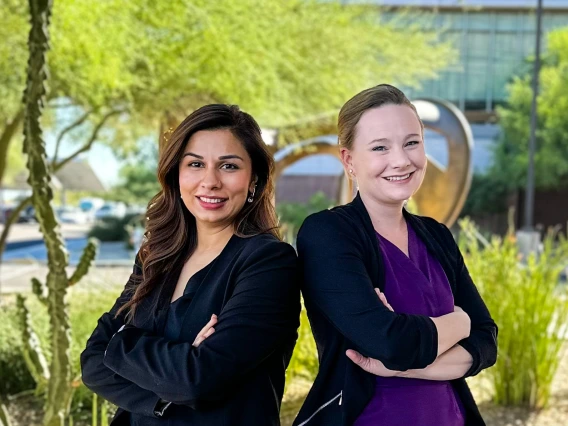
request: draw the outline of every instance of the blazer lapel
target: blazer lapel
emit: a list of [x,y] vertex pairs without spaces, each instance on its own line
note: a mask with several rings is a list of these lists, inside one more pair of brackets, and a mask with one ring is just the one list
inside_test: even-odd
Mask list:
[[384,292],[384,280],[385,276],[383,260],[374,228],[369,214],[360,196],[358,191],[355,199],[350,203],[353,207],[362,226],[365,231],[365,233],[369,239],[372,249],[372,253],[368,253],[371,258],[370,267],[373,268],[369,272],[372,280],[374,284],[379,286],[380,290]]
[[199,332],[210,319],[212,314],[219,314],[222,308],[225,304],[232,290],[228,285],[230,280],[231,271],[227,270],[232,263],[231,260],[236,256],[246,240],[235,235],[234,234],[221,253],[216,259],[204,278],[191,303],[191,309],[184,313],[180,335],[180,341],[193,341]]

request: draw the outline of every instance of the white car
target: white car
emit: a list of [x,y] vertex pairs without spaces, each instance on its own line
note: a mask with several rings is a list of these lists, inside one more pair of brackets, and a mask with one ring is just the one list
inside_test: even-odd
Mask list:
[[67,206],[56,208],[56,214],[58,218],[61,223],[80,224],[85,224],[89,222],[89,215],[78,208]]
[[105,218],[109,217],[122,218],[126,215],[126,205],[123,203],[107,203],[95,212],[95,218],[99,220]]

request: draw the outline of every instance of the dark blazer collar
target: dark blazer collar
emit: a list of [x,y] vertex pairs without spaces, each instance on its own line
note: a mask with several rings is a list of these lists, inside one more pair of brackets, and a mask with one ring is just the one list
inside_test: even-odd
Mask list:
[[[375,236],[375,231],[369,214],[363,202],[359,191],[356,196],[350,204],[354,209],[357,215],[364,225],[366,231],[371,235]],[[403,207],[403,217],[413,225],[420,221],[419,217],[414,215],[410,213]]]
[[[419,238],[423,241],[427,248],[441,264],[447,275],[453,288],[455,285],[455,266],[448,256],[447,246],[444,250],[445,244],[441,241],[439,233],[432,233],[430,228],[427,224],[425,219],[417,215],[412,214],[403,207],[403,215],[406,221],[412,226]],[[373,251],[380,264],[379,270],[380,276],[380,281],[382,284],[383,275],[380,249],[375,237],[375,231],[369,214],[362,200],[359,191],[356,196],[348,206],[351,206],[356,215],[363,225],[367,234],[373,238]],[[430,220],[433,224],[433,220]]]

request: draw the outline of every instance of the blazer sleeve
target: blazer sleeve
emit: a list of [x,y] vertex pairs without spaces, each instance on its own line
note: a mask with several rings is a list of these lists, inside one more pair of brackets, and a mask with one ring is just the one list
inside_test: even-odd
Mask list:
[[372,282],[364,263],[365,256],[363,245],[357,232],[340,221],[334,212],[324,211],[307,218],[299,232],[297,241],[300,264],[303,274],[303,294],[308,308],[312,305],[347,339],[365,356],[380,359],[388,369],[401,371],[424,368],[436,359],[438,340],[437,330],[432,320],[426,316],[399,314],[392,312],[385,307],[375,293],[374,288],[379,284]]
[[108,368],[145,389],[154,392],[164,400],[198,409],[200,403],[223,399],[229,389],[256,368],[274,352],[282,349],[297,337],[297,329],[299,325],[300,297],[297,276],[297,258],[293,248],[284,242],[272,241],[254,250],[246,259],[241,269],[232,295],[219,314],[215,332],[196,348],[189,342],[172,341],[129,325],[114,336],[108,347],[104,362]]
[[460,307],[470,316],[471,324],[470,336],[457,343],[471,354],[473,361],[472,365],[463,377],[468,377],[476,375],[482,370],[490,367],[495,364],[497,357],[497,343],[498,327],[492,318],[469,273],[460,250],[448,228],[444,224],[443,226],[455,253],[456,265],[456,292],[454,296],[455,304]]
[[154,410],[160,398],[152,392],[142,388],[117,374],[103,364],[103,357],[108,344],[112,337],[125,323],[124,315],[115,318],[117,312],[130,298],[129,288],[134,274],[140,274],[139,266],[135,264],[132,274],[124,290],[113,306],[110,311],[101,316],[94,331],[88,340],[85,349],[81,355],[82,380],[86,387],[121,408],[130,412],[155,417]]

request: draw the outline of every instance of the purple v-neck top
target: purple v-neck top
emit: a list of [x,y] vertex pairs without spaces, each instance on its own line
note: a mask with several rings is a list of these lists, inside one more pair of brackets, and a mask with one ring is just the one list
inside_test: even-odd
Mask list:
[[[395,245],[377,233],[379,244],[385,265],[385,281],[384,294],[395,312],[436,317],[454,312],[454,301],[449,282],[440,264],[427,249],[410,225],[407,225],[409,258]],[[385,378],[377,376],[374,395],[353,426],[407,426],[411,425],[430,426],[464,426],[463,406],[449,381],[438,381],[393,377]]]

